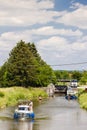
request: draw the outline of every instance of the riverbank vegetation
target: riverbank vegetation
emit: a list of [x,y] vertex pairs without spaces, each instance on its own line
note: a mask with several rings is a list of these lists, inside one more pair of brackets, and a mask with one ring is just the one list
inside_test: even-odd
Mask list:
[[78,101],[80,105],[80,107],[86,110],[87,110],[87,90],[86,89],[84,90],[80,89],[78,93]]
[[41,96],[43,98],[47,98],[48,96],[46,92],[45,93],[44,89],[38,88],[30,88],[16,87],[11,87],[9,88],[0,88],[0,108],[3,108],[9,106],[13,106],[17,104],[19,100],[29,100],[38,101],[38,97]]

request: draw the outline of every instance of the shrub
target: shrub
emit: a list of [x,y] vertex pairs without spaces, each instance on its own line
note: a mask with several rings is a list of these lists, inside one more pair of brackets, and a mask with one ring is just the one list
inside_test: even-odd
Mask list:
[[0,97],[4,97],[6,95],[4,93],[0,91]]

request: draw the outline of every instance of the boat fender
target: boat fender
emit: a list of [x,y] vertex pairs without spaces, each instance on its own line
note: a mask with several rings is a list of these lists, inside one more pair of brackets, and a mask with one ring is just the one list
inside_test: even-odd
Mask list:
[[14,113],[14,119],[17,119],[18,118],[18,114],[16,113]]
[[32,118],[36,117],[35,116],[35,114],[34,113],[30,113],[29,117]]

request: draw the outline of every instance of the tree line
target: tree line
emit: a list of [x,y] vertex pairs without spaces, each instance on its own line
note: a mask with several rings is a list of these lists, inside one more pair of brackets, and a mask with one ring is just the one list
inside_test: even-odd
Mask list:
[[69,71],[53,70],[50,65],[47,64],[41,57],[38,52],[34,43],[25,43],[27,42],[20,40],[16,45],[11,51],[9,54],[9,58],[7,60],[0,68],[0,87],[4,87],[19,86],[27,87],[31,86],[36,87],[41,87],[46,86],[50,83],[56,84],[57,80],[60,79],[76,79],[82,83],[86,84],[87,80],[87,73],[86,71],[82,72],[78,71]]
[[[80,86],[81,85],[87,85],[87,71],[86,70],[82,71],[74,70],[74,71],[60,70],[55,70],[54,72],[56,76],[57,79],[68,79],[71,80],[76,79]],[[58,81],[59,80],[57,80],[57,81]]]

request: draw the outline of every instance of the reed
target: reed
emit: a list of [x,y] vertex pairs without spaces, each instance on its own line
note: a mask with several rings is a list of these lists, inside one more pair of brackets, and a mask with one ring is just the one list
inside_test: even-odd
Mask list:
[[39,95],[43,97],[43,98],[47,98],[48,95],[46,93],[42,88],[30,88],[16,87],[12,87],[10,88],[0,88],[0,108],[3,108],[7,106],[13,106],[17,104],[19,100],[22,100],[20,99],[25,100],[38,100]]
[[80,105],[80,107],[86,110],[87,110],[87,92],[83,90],[80,90],[78,98],[78,101]]

